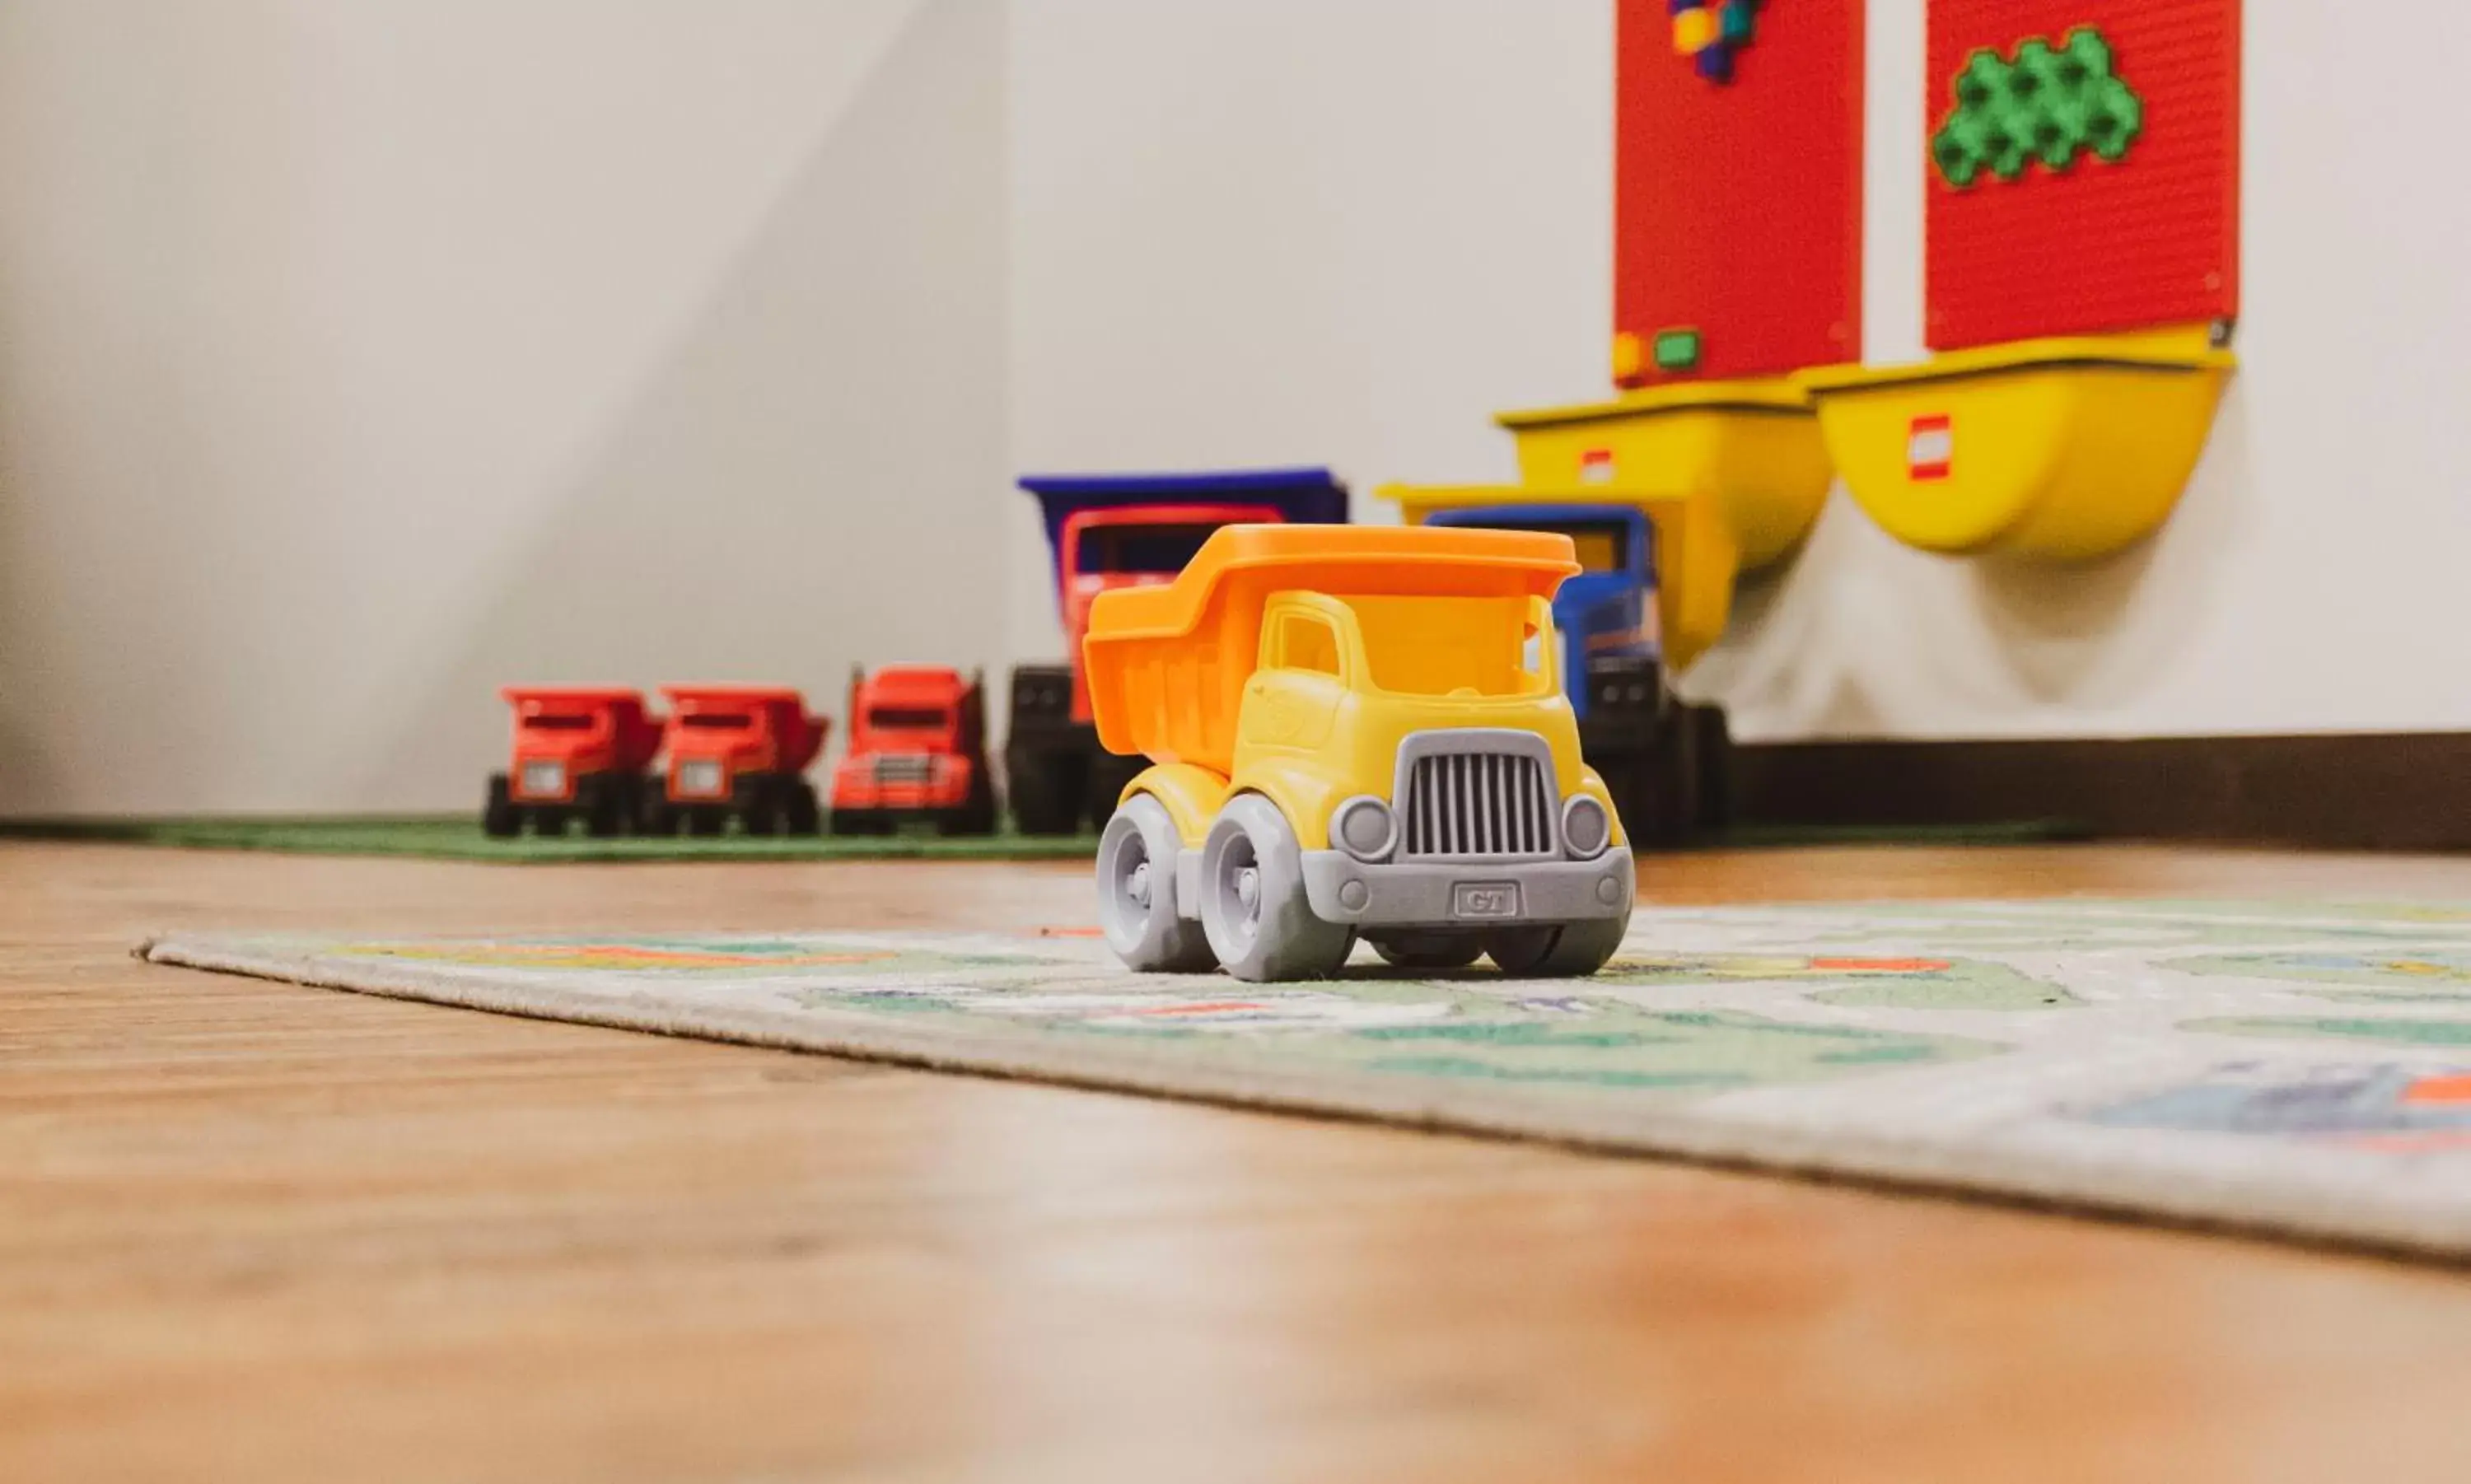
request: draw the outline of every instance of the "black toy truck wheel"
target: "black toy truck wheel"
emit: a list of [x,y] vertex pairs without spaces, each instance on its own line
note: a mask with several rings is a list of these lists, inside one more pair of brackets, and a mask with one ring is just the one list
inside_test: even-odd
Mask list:
[[1687,708],[1693,762],[1696,827],[1708,833],[1720,832],[1730,826],[1732,813],[1731,746],[1727,714],[1720,706],[1701,705]]
[[832,836],[846,837],[890,835],[893,822],[877,811],[835,809],[830,814],[829,829]]
[[981,760],[974,776],[970,791],[962,804],[945,813],[937,821],[938,834],[950,836],[982,836],[994,834],[997,827],[997,807],[992,782]]
[[1639,791],[1646,814],[1645,827],[1634,834],[1634,840],[1659,848],[1682,845],[1690,834],[1696,811],[1695,757],[1685,726],[1666,727],[1656,754],[1641,760]]
[[497,773],[489,777],[482,825],[485,836],[501,838],[511,837],[520,833],[521,821],[512,800],[508,774]]
[[1011,808],[1016,827],[1023,835],[1050,836],[1075,834],[1083,816],[1087,781],[1086,759],[1071,753],[1041,749],[1014,748],[1007,751]]
[[584,823],[586,834],[594,837],[612,837],[624,833],[627,823],[627,798],[624,779],[600,775],[586,780],[579,786],[577,802]]
[[1138,775],[1149,766],[1147,759],[1140,756],[1120,756],[1100,749],[1094,752],[1087,764],[1087,807],[1092,829],[1102,829],[1115,813],[1125,789]]
[[780,781],[772,778],[760,778],[746,782],[732,804],[730,813],[738,821],[742,834],[750,837],[776,836],[786,833],[786,807]]
[[1681,729],[1667,727],[1652,743],[1628,747],[1612,755],[1588,758],[1611,793],[1628,837],[1635,848],[1660,849],[1679,844],[1686,834],[1688,818],[1687,758],[1676,744]]
[[801,836],[814,836],[819,833],[821,825],[821,810],[812,785],[802,778],[794,782],[783,808],[783,823],[787,834]]

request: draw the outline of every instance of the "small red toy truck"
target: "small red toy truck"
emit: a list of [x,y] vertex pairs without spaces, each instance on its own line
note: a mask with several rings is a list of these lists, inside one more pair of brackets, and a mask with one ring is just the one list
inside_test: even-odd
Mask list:
[[803,775],[821,751],[830,722],[809,714],[799,692],[785,688],[704,686],[662,688],[671,709],[666,731],[667,760],[660,786],[646,807],[646,828],[656,834],[719,835],[734,817],[748,835],[814,835],[820,828],[820,809],[814,789]]
[[482,819],[483,832],[498,838],[517,836],[528,824],[540,836],[563,835],[572,820],[580,819],[591,836],[616,836],[634,828],[652,790],[646,770],[659,749],[663,730],[637,691],[619,689],[508,688],[501,693],[515,712],[510,770],[491,775]]
[[900,665],[879,668],[872,675],[854,670],[850,688],[848,749],[834,774],[830,826],[835,835],[883,834],[907,819],[929,819],[945,835],[988,835],[996,829],[997,799],[987,761],[981,677],[942,667]]

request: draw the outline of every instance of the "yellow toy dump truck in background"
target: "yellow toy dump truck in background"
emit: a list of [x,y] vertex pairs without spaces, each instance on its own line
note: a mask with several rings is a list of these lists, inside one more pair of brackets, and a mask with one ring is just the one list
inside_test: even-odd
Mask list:
[[1118,955],[1139,971],[1204,971],[1216,964],[1248,981],[1329,977],[1361,936],[1393,965],[1459,968],[1487,954],[1509,974],[1592,974],[1619,946],[1635,903],[1635,862],[1606,786],[1582,761],[1575,718],[1561,684],[1549,598],[1578,568],[1569,537],[1555,533],[1429,528],[1231,526],[1216,531],[1171,584],[1104,593],[1094,601],[1083,649],[1094,721],[1106,748],[1153,762],[1128,785],[1101,837],[1097,861],[1101,926]]

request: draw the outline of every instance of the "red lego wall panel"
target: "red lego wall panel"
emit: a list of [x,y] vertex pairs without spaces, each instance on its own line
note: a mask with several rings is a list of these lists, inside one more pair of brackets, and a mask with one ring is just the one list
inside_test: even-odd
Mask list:
[[[1930,0],[1927,41],[1926,338],[1932,348],[1948,349],[2044,337],[2231,319],[2238,304],[2239,53],[2241,0]],[[2089,55],[2133,96],[2123,114],[2131,132],[2113,159],[2084,149],[2053,171],[2027,151],[2007,156],[2012,179],[1983,167],[1967,186],[1953,184],[1940,157],[1944,149],[1963,165],[1984,158],[1980,130],[1958,142],[1945,139],[1949,124],[1965,106],[1957,85],[1979,52],[1997,53],[1993,79],[2030,38],[2042,38],[2062,57],[2070,33],[2090,28],[2104,44]],[[2047,122],[2048,112],[2007,115]]]
[[[1649,348],[1645,364],[1625,386],[1689,377],[1727,378],[1774,374],[1858,358],[1863,139],[1863,0],[1617,0],[1617,74],[1615,329]],[[1737,24],[1750,35],[1713,59],[1693,55],[1689,28]],[[1659,333],[1697,331],[1696,365],[1658,367],[1653,350]]]

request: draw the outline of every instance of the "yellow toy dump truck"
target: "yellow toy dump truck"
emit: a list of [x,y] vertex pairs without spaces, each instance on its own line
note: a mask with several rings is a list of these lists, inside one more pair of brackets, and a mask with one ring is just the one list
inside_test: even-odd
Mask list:
[[1171,584],[1104,593],[1094,600],[1083,648],[1094,721],[1106,748],[1152,760],[1125,789],[1101,837],[1097,862],[1101,924],[1112,946],[1133,969],[1201,972],[1215,963],[1248,981],[1329,977],[1361,935],[1396,966],[1463,967],[1484,954],[1512,975],[1592,974],[1619,946],[1635,903],[1635,862],[1606,786],[1582,761],[1574,714],[1562,688],[1549,599],[1578,568],[1569,537],[1556,533],[1430,528],[1230,526],[1213,533]]

